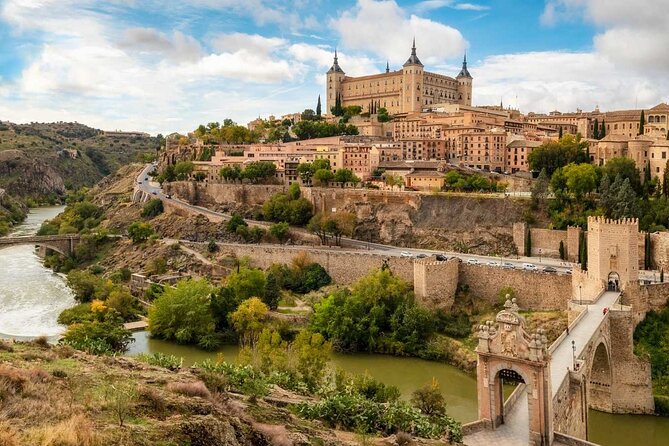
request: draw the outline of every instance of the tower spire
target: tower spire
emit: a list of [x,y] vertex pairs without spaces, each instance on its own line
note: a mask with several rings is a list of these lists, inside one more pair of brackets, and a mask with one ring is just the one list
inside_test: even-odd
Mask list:
[[412,45],[411,54],[409,58],[405,64],[403,65],[418,65],[423,66],[423,65],[418,58],[416,52],[415,38],[414,36]]
[[338,55],[337,50],[335,47],[334,55],[334,59],[333,64],[328,73],[337,72],[343,73],[343,71],[339,65],[338,62]]
[[389,61],[387,61],[386,69],[386,73],[389,73]]
[[466,51],[465,51],[461,70],[457,77],[465,77],[472,78],[472,77],[467,68],[467,62]]

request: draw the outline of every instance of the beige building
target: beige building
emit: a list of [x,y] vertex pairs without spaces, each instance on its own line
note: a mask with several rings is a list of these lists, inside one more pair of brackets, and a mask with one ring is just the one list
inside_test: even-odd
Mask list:
[[506,147],[505,165],[504,171],[509,173],[526,172],[530,171],[528,160],[529,154],[537,147],[539,146],[544,142],[540,141],[526,140],[523,139],[519,140],[514,140],[508,143]]
[[386,108],[390,114],[418,112],[427,106],[440,103],[456,103],[464,105],[471,105],[472,97],[472,83],[473,79],[468,70],[465,56],[461,70],[456,78],[425,71],[423,65],[417,56],[414,40],[410,56],[400,70],[391,71],[387,64],[385,73],[356,77],[347,76],[339,65],[336,50],[333,65],[327,73],[326,89],[327,93],[327,112],[331,111],[339,98],[342,107],[358,105],[365,111],[381,108]]

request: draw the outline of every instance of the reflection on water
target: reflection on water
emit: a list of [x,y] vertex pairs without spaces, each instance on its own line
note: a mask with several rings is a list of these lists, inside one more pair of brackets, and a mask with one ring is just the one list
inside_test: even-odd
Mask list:
[[[476,382],[474,378],[449,365],[412,358],[402,358],[380,355],[357,354],[353,355],[333,354],[333,364],[353,373],[367,373],[387,384],[397,386],[402,393],[403,397],[408,398],[413,391],[427,383],[434,377],[439,381],[447,403],[448,412],[461,422],[465,423],[475,420],[477,416]],[[648,416],[616,415],[590,411],[589,440],[604,446],[628,446],[642,439],[641,446],[664,446],[669,444],[669,418]],[[183,357],[185,366],[189,366],[196,362],[209,358],[215,359],[221,353],[227,362],[235,362],[239,350],[237,346],[225,346],[216,352],[207,352],[191,346],[176,345],[172,343],[150,338],[146,332],[138,332],[133,335],[135,341],[130,347],[129,356],[144,352],[152,353],[157,352]]]
[[[64,327],[55,322],[59,313],[75,304],[72,292],[61,277],[44,267],[33,246],[24,245],[0,249],[0,334],[17,338],[32,337],[43,335],[55,336],[61,333]],[[17,227],[12,235],[34,235],[44,220],[52,218],[63,211],[63,206],[31,210],[25,222]]]

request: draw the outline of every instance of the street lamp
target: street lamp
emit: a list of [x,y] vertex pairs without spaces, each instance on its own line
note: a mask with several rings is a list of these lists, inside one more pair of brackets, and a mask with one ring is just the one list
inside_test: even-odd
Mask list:
[[576,371],[576,367],[575,358],[576,360],[575,351],[576,351],[575,342],[576,341],[572,340],[572,346],[573,356],[572,367],[574,371]]
[[582,285],[579,284],[579,305],[582,305],[582,295],[581,288],[582,290]]

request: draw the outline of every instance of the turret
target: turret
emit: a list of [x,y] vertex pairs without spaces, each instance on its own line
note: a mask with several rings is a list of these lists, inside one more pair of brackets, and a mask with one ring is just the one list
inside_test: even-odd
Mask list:
[[333,66],[327,71],[327,108],[326,112],[327,114],[331,113],[331,110],[335,105],[338,95],[342,95],[342,82],[345,78],[345,74],[338,63],[338,58],[337,51],[335,48]]
[[466,52],[463,61],[462,68],[456,79],[458,82],[458,92],[459,96],[458,101],[461,105],[471,106],[472,98],[472,87],[473,79],[467,68],[467,63]]
[[400,111],[405,112],[421,111],[422,107],[421,94],[421,89],[423,85],[423,80],[424,66],[418,58],[416,52],[415,38],[414,37],[410,56],[403,66],[402,70],[403,74],[401,102]]

